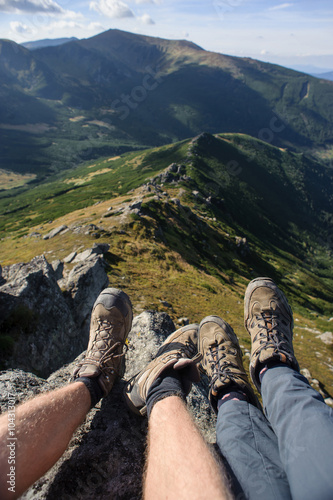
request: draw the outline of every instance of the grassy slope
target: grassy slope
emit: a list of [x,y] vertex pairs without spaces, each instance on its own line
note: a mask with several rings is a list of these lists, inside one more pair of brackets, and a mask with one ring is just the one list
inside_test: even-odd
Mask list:
[[[92,236],[69,233],[47,240],[23,237],[22,233],[39,232],[43,235],[61,224],[93,223],[104,228],[97,242],[108,242],[111,247],[108,256],[110,283],[126,290],[131,296],[137,312],[147,308],[167,311],[174,320],[185,315],[192,321],[199,321],[207,314],[219,314],[231,323],[245,348],[250,348],[250,341],[243,327],[243,295],[248,281],[257,275],[268,275],[274,278],[286,293],[295,311],[295,348],[302,367],[306,367],[333,394],[332,349],[316,338],[317,332],[332,331],[332,305],[333,289],[330,256],[323,237],[316,239],[316,227],[324,236],[328,194],[328,177],[318,164],[308,164],[308,160],[266,145],[261,148],[249,137],[225,134],[220,137],[206,136],[194,142],[188,141],[145,152],[130,153],[114,159],[106,158],[71,171],[52,182],[10,198],[2,199],[2,229],[7,230],[1,244],[1,265],[27,260],[38,254],[45,253],[49,261],[67,256],[73,249],[89,248],[95,240]],[[172,163],[185,164],[189,179],[175,184],[164,184],[159,199],[154,198],[153,193],[138,186]],[[138,197],[143,200],[142,217],[130,216],[126,219],[115,215],[105,218],[109,206],[116,208]],[[235,237],[246,237],[250,249],[244,253],[237,246]],[[318,193],[311,188],[311,175],[318,175]],[[171,201],[175,196],[182,202],[180,207]],[[160,300],[168,302],[171,307],[164,306]],[[253,147],[257,152],[257,157],[253,158]],[[209,204],[205,201],[211,195]]]

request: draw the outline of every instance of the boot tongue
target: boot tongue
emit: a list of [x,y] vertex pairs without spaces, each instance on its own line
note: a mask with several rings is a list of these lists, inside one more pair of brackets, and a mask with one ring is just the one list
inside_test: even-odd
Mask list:
[[262,312],[262,316],[265,322],[265,326],[266,326],[268,331],[271,332],[272,332],[273,325],[272,318],[272,313],[271,309],[267,309],[269,310],[265,310]]

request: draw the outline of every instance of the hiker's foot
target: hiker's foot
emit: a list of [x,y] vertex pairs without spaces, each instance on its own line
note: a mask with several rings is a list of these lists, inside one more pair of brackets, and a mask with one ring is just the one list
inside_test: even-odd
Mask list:
[[198,325],[192,324],[181,328],[170,335],[163,343],[153,360],[127,383],[124,392],[125,399],[130,409],[138,414],[144,415],[148,412],[146,404],[149,391],[153,384],[161,376],[166,373],[172,377],[174,373],[179,382],[173,384],[175,393],[177,392],[177,386],[185,396],[190,392],[191,386],[191,382],[198,382],[200,378],[197,366],[197,364],[201,359],[197,352],[197,335]]
[[101,292],[93,307],[91,318],[89,343],[87,349],[84,359],[76,366],[73,375],[73,381],[82,378],[90,378],[97,381],[103,395],[106,396],[110,391],[117,377],[123,376],[124,370],[124,355],[123,351],[126,339],[132,324],[132,308],[130,300],[127,294],[115,288],[107,288]]
[[199,327],[198,344],[198,351],[202,354],[201,369],[209,377],[209,392],[208,397],[215,412],[217,411],[218,398],[230,391],[244,393],[247,400],[256,406],[261,407],[252,389],[243,366],[242,358],[242,354],[237,337],[230,325],[218,316],[208,316],[202,320]]
[[299,366],[295,357],[292,344],[293,334],[293,317],[291,309],[284,294],[270,278],[257,278],[249,283],[245,294],[244,309],[245,327],[251,336],[252,344],[250,367],[250,374],[253,382],[259,391],[261,386],[259,375],[260,371],[266,366],[278,363],[285,363],[299,371]]

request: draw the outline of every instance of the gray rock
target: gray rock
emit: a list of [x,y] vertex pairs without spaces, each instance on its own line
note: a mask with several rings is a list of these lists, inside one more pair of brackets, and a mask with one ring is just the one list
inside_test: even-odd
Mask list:
[[76,258],[77,252],[75,251],[71,253],[65,258],[64,259],[64,263],[70,263],[74,260],[75,256]]
[[164,300],[160,300],[161,304],[166,307],[169,308],[173,307],[172,306],[170,303]]
[[108,277],[105,268],[103,257],[93,252],[90,258],[76,265],[70,272],[65,287],[67,291],[65,295],[68,304],[72,312],[75,322],[81,333],[81,350],[83,349],[87,341],[89,333],[89,327],[91,311],[93,305],[100,292],[109,285]]
[[102,255],[108,252],[110,245],[108,244],[94,244],[93,248],[88,249],[76,255],[75,259],[71,260],[74,262],[83,262],[89,260],[94,260],[96,257],[96,255]]
[[300,370],[300,373],[306,378],[310,381],[311,381],[311,375],[310,371],[306,368],[304,368]]
[[331,332],[326,332],[322,334],[316,336],[316,338],[319,338],[324,343],[328,345],[332,345],[333,343],[333,333]]
[[87,225],[82,225],[84,226],[78,225],[72,225],[71,228],[74,234],[84,234],[88,235],[92,233],[95,233],[100,231],[104,231],[102,227],[99,227],[94,224],[91,224]]
[[129,205],[129,209],[131,210],[135,210],[136,209],[140,210],[143,202],[143,200],[138,200],[134,202]]
[[235,238],[235,242],[238,250],[241,256],[245,257],[249,255],[250,251],[250,249],[246,238],[244,237],[240,237],[236,236]]
[[81,262],[82,262],[97,258],[96,257],[96,255],[92,248],[90,248],[76,255],[72,262],[76,263]]
[[[61,276],[63,265],[59,260],[54,263],[56,270],[49,264],[44,256],[37,257],[27,264],[22,263],[9,266],[3,268],[3,279],[0,283],[0,331],[12,339],[6,351],[1,353],[0,360],[5,368],[18,368],[45,376],[49,375],[65,363],[71,362],[86,347],[88,338],[91,309],[99,293],[109,285],[102,255],[94,252],[106,250],[106,246],[102,245],[96,247],[92,253],[93,258],[77,265],[72,269],[67,278]],[[64,293],[59,288],[60,283]]]
[[93,246],[93,251],[97,254],[104,254],[108,252],[110,248],[110,245],[106,243],[102,243],[98,244],[96,242]]
[[178,319],[177,322],[180,326],[185,326],[189,324],[189,318],[185,317],[182,317]]
[[129,344],[127,358],[125,377],[129,379],[147,365],[154,357],[158,350],[160,345],[169,334],[176,330],[175,325],[167,313],[162,313],[150,311],[145,311],[134,318],[132,328],[128,338]]
[[56,260],[52,262],[51,265],[55,273],[56,279],[57,281],[61,279],[62,279],[63,275],[64,263],[59,260]]
[[52,230],[46,235],[42,238],[45,240],[50,239],[54,237],[68,228],[67,227],[66,225],[62,225]]
[[70,361],[79,353],[80,337],[77,327],[73,320],[72,314],[58,285],[55,272],[44,256],[38,256],[27,264],[17,264],[4,268],[6,283],[0,286],[0,330],[15,339],[15,343],[10,353],[4,353],[3,363],[7,367],[19,368],[46,376],[66,362]]
[[[20,498],[27,500],[51,500],[57,498],[64,500],[112,499],[117,500],[138,500],[142,498],[142,478],[147,429],[147,419],[134,414],[125,406],[122,395],[126,380],[122,379],[115,384],[111,393],[89,412],[84,422],[76,431],[65,453],[55,465]],[[146,311],[134,318],[133,327],[129,336],[129,347],[126,357],[126,368],[125,379],[129,378],[144,367],[156,353],[164,339],[175,329],[173,323],[168,314]],[[9,391],[16,392],[16,401],[21,402],[38,393],[65,385],[73,369],[74,362],[52,374],[46,381],[34,376],[18,370],[3,372],[0,376],[0,394],[5,395]],[[212,444],[215,440],[215,416],[210,409],[206,396],[207,386],[202,382],[198,385],[194,385],[188,399],[188,406],[205,437]],[[6,399],[0,399],[3,410],[6,405]]]

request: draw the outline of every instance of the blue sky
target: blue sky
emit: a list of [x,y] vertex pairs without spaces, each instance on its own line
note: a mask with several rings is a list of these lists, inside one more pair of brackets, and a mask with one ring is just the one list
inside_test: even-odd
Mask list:
[[333,0],[293,0],[289,2],[269,0],[63,0],[0,0],[0,38],[9,38],[19,43],[46,38],[55,38],[75,36],[79,38],[88,38],[108,29],[115,28],[136,33],[171,39],[185,39],[190,40],[207,50],[233,55],[250,57],[291,67],[316,67],[323,70],[333,70]]

